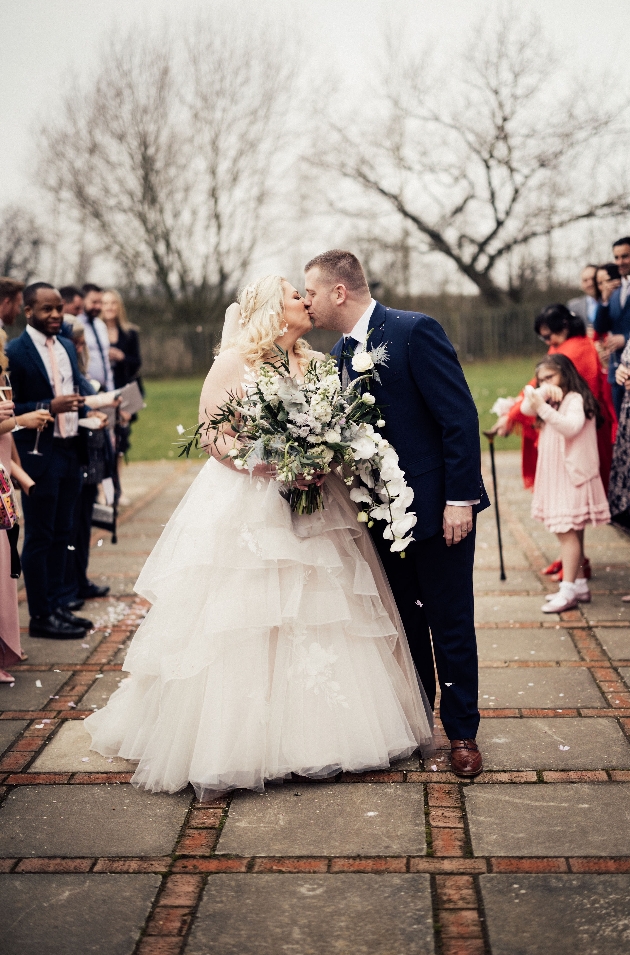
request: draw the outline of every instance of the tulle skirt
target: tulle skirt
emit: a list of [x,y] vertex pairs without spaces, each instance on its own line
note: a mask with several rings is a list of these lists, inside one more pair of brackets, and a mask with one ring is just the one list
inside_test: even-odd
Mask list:
[[153,604],[134,637],[122,669],[130,674],[104,708],[85,719],[94,751],[138,762],[132,783],[152,791],[177,791],[191,782],[199,797],[238,787],[262,790],[265,781],[282,779],[292,773],[316,777],[388,766],[392,760],[432,746],[432,717],[415,672],[402,626],[376,553],[342,482],[332,474],[325,484],[325,509],[309,517],[293,515],[276,482],[239,474],[211,459],[203,468],[171,518],[142,571],[134,589]]

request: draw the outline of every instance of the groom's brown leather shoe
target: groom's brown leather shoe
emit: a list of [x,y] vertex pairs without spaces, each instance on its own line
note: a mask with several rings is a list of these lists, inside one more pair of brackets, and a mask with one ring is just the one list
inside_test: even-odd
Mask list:
[[458,776],[468,778],[477,776],[482,772],[483,768],[482,756],[474,739],[467,739],[465,740],[451,740],[451,767],[453,772]]

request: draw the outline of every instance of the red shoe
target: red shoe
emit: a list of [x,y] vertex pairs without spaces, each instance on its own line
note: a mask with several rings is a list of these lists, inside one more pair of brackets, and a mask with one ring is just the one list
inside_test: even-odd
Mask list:
[[[556,561],[543,571],[543,574],[551,575],[553,581],[560,582],[563,580],[562,561]],[[585,557],[583,564],[583,574],[586,579],[591,579],[592,575],[592,571],[589,559]]]
[[551,575],[556,574],[562,571],[562,560],[556,560],[551,564],[544,570],[542,572],[543,575]]

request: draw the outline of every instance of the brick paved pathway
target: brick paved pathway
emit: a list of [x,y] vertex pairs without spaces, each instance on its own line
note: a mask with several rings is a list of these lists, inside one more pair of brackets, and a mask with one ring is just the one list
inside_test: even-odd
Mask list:
[[29,663],[15,669],[15,687],[0,687],[0,899],[0,949],[7,955],[82,955],[87,951],[111,955],[257,955],[341,953],[373,955],[533,955],[614,955],[630,951],[630,610],[619,599],[629,587],[630,541],[610,528],[587,532],[587,550],[595,569],[592,604],[551,619],[539,613],[549,583],[538,573],[556,554],[553,538],[529,519],[529,498],[520,487],[517,456],[507,453],[498,459],[508,581],[500,583],[493,516],[488,510],[480,520],[476,580],[481,669],[482,743],[487,769],[475,782],[463,784],[449,773],[444,749],[429,766],[412,757],[391,770],[315,784],[301,781],[199,806],[190,790],[174,796],[139,793],[129,785],[131,765],[90,754],[80,719],[104,702],[117,685],[125,647],[147,607],[131,591],[137,572],[198,466],[169,463],[132,466],[126,486],[133,499],[116,546],[94,542],[92,574],[111,583],[114,596],[85,607],[98,627],[82,644],[23,639]]

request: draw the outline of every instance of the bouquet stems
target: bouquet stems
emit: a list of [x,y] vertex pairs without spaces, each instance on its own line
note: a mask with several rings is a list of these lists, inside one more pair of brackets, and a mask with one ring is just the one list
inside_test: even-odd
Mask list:
[[292,510],[300,515],[305,514],[311,514],[319,510],[324,509],[322,487],[312,484],[306,489],[302,490],[295,487],[288,487],[285,496]]

